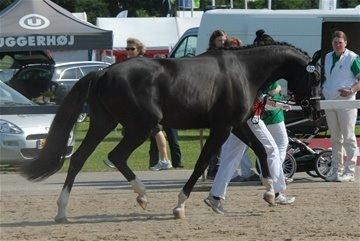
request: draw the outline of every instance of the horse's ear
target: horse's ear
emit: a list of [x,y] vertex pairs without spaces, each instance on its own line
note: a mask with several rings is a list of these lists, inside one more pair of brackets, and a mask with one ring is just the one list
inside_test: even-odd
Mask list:
[[315,52],[313,56],[311,61],[310,61],[309,65],[314,65],[318,62],[321,57],[321,50],[319,50]]

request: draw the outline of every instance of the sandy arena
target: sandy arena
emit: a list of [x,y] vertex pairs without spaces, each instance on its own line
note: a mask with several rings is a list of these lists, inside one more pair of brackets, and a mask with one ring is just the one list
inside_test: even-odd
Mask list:
[[149,204],[145,212],[135,203],[136,196],[119,172],[99,173],[79,173],[70,197],[68,209],[69,224],[58,224],[53,221],[57,211],[56,202],[65,178],[65,173],[56,174],[45,181],[38,183],[32,183],[15,174],[1,174],[0,226],[1,230],[0,240],[5,241],[18,240],[63,241],[136,240],[244,240],[248,241],[269,240],[294,241],[303,240],[322,240],[327,241],[360,240],[360,188],[359,177],[355,183],[327,183],[320,179],[312,178],[304,173],[296,173],[294,182],[288,186],[287,194],[296,196],[295,205],[270,207],[262,200],[263,187],[253,182],[238,184],[230,187],[225,205],[227,213],[223,215],[215,214],[202,200],[207,196],[210,184],[199,181],[196,188],[187,203],[186,218],[182,220],[174,220],[171,210],[177,202],[177,195],[192,171],[186,170],[173,170],[164,172],[137,172],[138,176],[144,181],[148,189]]

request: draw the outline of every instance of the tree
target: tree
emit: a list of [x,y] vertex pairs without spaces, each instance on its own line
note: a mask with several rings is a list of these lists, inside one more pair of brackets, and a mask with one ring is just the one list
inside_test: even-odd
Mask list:
[[4,1],[0,1],[0,11],[4,9],[8,6],[13,2],[15,1],[13,0],[2,0]]
[[85,12],[87,13],[88,21],[94,24],[96,24],[96,18],[99,17],[103,17],[110,16],[109,6],[107,2],[108,1],[90,0],[79,0],[75,1],[75,12]]
[[[89,21],[95,24],[96,20],[96,17],[114,17],[122,10],[128,10],[128,17],[146,17],[150,16],[159,17],[164,15],[163,8],[163,0],[76,0],[78,1],[70,0],[52,0],[52,1],[71,12],[86,12],[88,16]],[[319,0],[272,0],[272,9],[315,9],[319,7]],[[339,8],[353,8],[360,4],[360,0],[338,0],[337,4]],[[248,8],[255,9],[260,9],[267,8],[268,0],[256,0],[254,1],[248,2]],[[200,10],[210,9],[212,1],[210,0],[200,0]],[[0,0],[0,10],[2,10],[16,0]],[[230,6],[230,0],[216,0],[216,6]],[[244,8],[244,0],[233,0],[234,8]],[[172,0],[174,5],[177,6],[179,0]]]
[[352,8],[357,6],[360,5],[360,0],[341,0],[343,1],[339,1],[338,6],[340,8]]

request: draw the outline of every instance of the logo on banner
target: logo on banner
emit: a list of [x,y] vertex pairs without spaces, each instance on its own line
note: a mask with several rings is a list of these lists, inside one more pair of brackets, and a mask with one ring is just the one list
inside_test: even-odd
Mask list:
[[19,25],[24,28],[27,29],[36,30],[43,29],[49,26],[50,25],[50,21],[45,17],[41,15],[37,14],[30,14],[23,16],[19,21]]

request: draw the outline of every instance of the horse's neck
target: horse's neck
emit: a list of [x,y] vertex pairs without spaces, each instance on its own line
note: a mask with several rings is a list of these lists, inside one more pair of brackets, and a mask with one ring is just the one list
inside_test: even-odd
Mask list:
[[257,80],[259,89],[263,89],[272,83],[280,79],[285,79],[288,81],[294,81],[294,75],[299,72],[299,68],[303,66],[305,62],[304,56],[303,56],[296,52],[297,50],[290,48],[275,48],[268,50],[263,53],[259,53],[261,57],[257,59],[257,68],[254,72],[255,77]]

